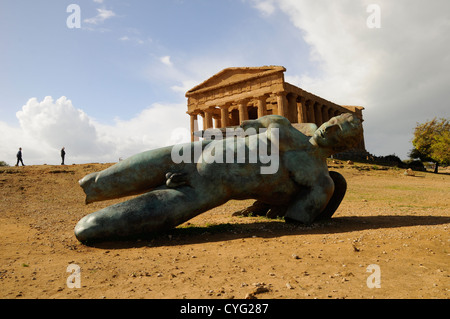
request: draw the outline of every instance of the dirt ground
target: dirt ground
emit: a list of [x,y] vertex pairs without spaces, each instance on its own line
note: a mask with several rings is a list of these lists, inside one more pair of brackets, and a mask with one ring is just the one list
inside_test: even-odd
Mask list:
[[[450,224],[450,172],[442,170],[440,174],[416,172],[416,176],[404,176],[404,170],[358,163],[351,165],[344,162],[329,163],[330,168],[344,175],[348,184],[347,194],[337,212],[331,220],[308,227],[288,224],[281,219],[274,220],[261,217],[233,217],[232,213],[253,203],[253,201],[232,201],[199,216],[173,230],[150,239],[122,242],[108,242],[89,247],[79,243],[72,232],[80,217],[124,199],[84,205],[84,193],[76,182],[86,174],[106,168],[111,164],[92,164],[57,166],[0,167],[0,299],[29,298],[47,299],[60,298],[233,298],[238,299],[251,297],[261,299],[304,298],[332,299],[337,298],[449,298]],[[80,269],[80,288],[68,288],[67,280],[72,274],[66,267],[75,263]],[[379,288],[374,287],[373,277],[380,278]]]

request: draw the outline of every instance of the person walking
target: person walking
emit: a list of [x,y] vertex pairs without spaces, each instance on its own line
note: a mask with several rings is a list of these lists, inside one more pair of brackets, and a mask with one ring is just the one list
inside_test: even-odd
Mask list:
[[64,146],[61,150],[61,155],[62,161],[61,165],[64,165],[65,153],[66,155],[65,151],[65,147]]
[[25,166],[22,159],[22,148],[20,147],[18,152],[16,156],[17,156],[17,162],[15,166],[19,166],[19,162],[21,162],[22,166]]

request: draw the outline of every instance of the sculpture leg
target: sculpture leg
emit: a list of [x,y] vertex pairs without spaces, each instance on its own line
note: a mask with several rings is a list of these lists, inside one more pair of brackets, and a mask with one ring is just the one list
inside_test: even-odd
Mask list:
[[164,148],[156,150],[144,152],[133,156],[110,167],[102,171],[89,174],[82,178],[79,182],[86,195],[86,203],[116,198],[143,193],[164,184],[165,177],[168,167],[171,163],[170,158],[170,148]]
[[[117,198],[132,195],[142,194],[165,184],[166,180],[166,173],[170,172],[174,173],[181,172],[187,173],[195,169],[195,165],[194,161],[187,163],[174,163],[172,159],[172,146],[169,146],[136,154],[102,171],[89,174],[81,179],[79,183],[86,195],[86,203]],[[196,143],[187,143],[184,147],[191,150],[192,155],[195,147],[202,147],[209,142],[198,142]]]
[[226,200],[215,198],[207,195],[201,194],[191,187],[186,186],[175,189],[171,189],[164,186],[130,200],[107,207],[84,217],[79,221],[75,228],[75,235],[80,242],[92,242],[96,241],[129,238],[170,229],[180,224],[213,207],[223,204]]

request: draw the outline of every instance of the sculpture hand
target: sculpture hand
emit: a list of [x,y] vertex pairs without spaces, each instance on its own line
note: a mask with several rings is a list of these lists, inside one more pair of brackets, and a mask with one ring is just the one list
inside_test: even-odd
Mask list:
[[166,186],[170,188],[175,188],[181,186],[190,184],[188,183],[187,174],[185,173],[176,173],[168,172],[166,175]]

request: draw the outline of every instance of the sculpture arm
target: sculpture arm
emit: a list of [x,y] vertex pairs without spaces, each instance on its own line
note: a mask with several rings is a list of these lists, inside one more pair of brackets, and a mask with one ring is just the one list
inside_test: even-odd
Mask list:
[[277,115],[267,115],[265,116],[264,116],[254,120],[250,120],[242,121],[240,127],[244,129],[245,130],[249,128],[253,128],[256,130],[258,130],[262,128],[269,128],[269,126],[274,126],[275,123],[277,125],[274,127],[284,126],[282,127],[287,127],[291,126],[291,124],[287,118]]
[[313,136],[316,131],[318,128],[316,124],[314,123],[293,123],[292,126],[296,129],[302,133],[307,136]]
[[297,185],[300,191],[295,199],[289,203],[285,218],[308,224],[312,223],[317,216],[323,211],[333,194],[334,190],[334,183],[328,172],[326,162],[323,162],[308,152],[300,151],[294,151],[285,153],[284,161],[284,165],[288,168],[290,179]]
[[308,191],[297,199],[290,203],[287,209],[285,216],[285,220],[291,220],[303,223],[307,225],[312,224],[318,215],[324,210],[333,194],[334,190],[334,182],[328,175],[324,175],[311,186]]

